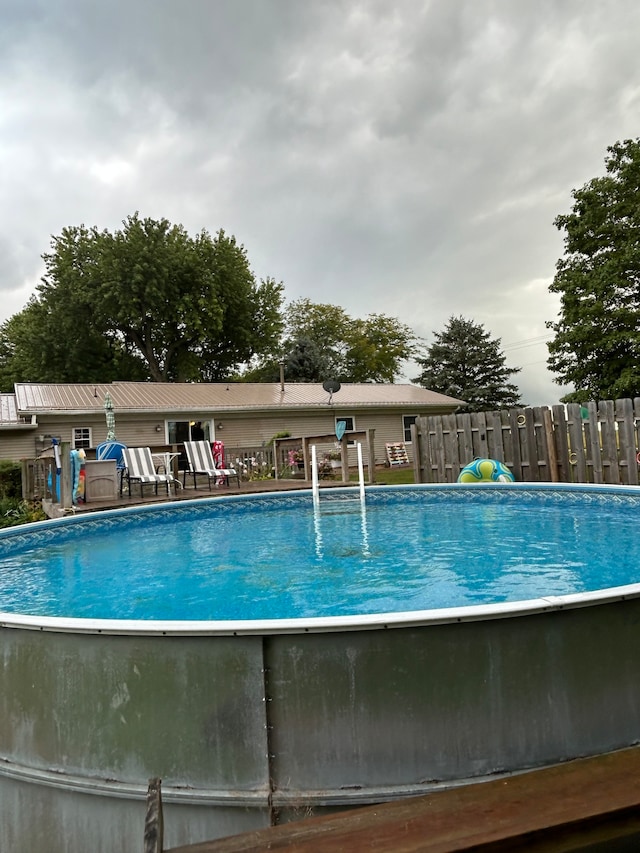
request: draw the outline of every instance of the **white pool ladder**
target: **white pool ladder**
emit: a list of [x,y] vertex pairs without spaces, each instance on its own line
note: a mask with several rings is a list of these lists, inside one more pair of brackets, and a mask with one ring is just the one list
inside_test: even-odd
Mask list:
[[[319,508],[320,502],[320,495],[316,446],[311,444],[312,491],[314,508]],[[363,509],[365,505],[364,471],[363,467],[362,444],[358,441],[357,446],[358,480],[358,498]],[[348,494],[346,500],[352,499],[352,493],[357,490],[353,487],[345,487],[344,492]]]
[[[365,558],[370,555],[365,496],[362,450],[362,445],[358,442],[357,447],[358,469],[358,488],[346,487],[340,490],[341,498],[328,502],[333,510],[347,506],[350,513],[357,507],[361,518],[362,551]],[[320,504],[320,495],[316,448],[313,444],[311,450],[312,480],[313,510],[316,554],[319,559],[323,559],[324,549]],[[354,498],[354,494],[357,490],[358,496]]]

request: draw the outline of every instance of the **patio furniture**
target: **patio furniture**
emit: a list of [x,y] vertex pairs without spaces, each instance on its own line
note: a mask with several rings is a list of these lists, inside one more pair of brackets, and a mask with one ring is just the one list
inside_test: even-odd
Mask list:
[[189,471],[185,471],[183,477],[183,485],[186,485],[186,474],[192,475],[195,489],[197,484],[197,475],[207,475],[210,490],[213,484],[217,485],[224,483],[228,486],[231,477],[236,478],[240,487],[240,477],[235,468],[217,468],[214,462],[211,447],[207,441],[185,441],[184,445],[187,457]]
[[127,448],[125,444],[116,440],[108,440],[101,443],[96,446],[96,461],[115,460],[118,482],[118,492],[122,494],[122,480],[125,470],[125,463],[123,459],[122,451]]
[[[141,498],[143,494],[145,484],[154,484],[156,496],[158,492],[158,484],[165,484],[168,497],[170,493],[169,486],[176,480],[170,472],[158,473],[155,469],[150,447],[139,447],[137,448],[123,448],[122,455],[125,466],[124,478],[126,478],[131,496],[131,482],[140,482]],[[120,493],[122,496],[122,484]]]

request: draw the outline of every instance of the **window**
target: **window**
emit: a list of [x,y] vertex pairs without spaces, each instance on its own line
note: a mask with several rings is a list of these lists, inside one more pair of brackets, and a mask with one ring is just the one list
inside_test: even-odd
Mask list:
[[[341,421],[345,423],[345,434],[355,431],[355,419],[351,416],[340,416],[335,418],[336,427],[337,429],[337,424]],[[347,441],[348,446],[353,446],[355,443],[355,441]]]
[[186,421],[167,421],[168,433],[168,444],[174,444],[182,443],[186,440],[203,440],[211,441],[212,430],[210,421],[190,420]]
[[403,416],[403,427],[404,439],[405,443],[411,443],[412,439],[411,434],[411,427],[416,421],[417,416]]
[[91,428],[87,427],[80,427],[78,428],[73,428],[72,439],[72,444],[74,449],[89,448],[92,446]]

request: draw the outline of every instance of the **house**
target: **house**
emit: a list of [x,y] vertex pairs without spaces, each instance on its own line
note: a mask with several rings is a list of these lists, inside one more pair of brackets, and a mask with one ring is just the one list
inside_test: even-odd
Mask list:
[[15,385],[14,394],[0,394],[0,459],[18,460],[37,456],[50,442],[51,436],[70,443],[72,448],[93,448],[105,439],[107,431],[104,403],[107,390],[113,402],[118,440],[130,446],[176,445],[191,437],[223,441],[228,454],[233,457],[233,450],[264,446],[277,434],[287,432],[292,436],[334,434],[338,420],[346,422],[346,431],[373,429],[375,433],[374,450],[376,461],[385,462],[385,442],[407,442],[410,457],[411,425],[417,416],[452,413],[464,402],[411,384],[344,384],[332,393],[319,383],[177,383],[115,382],[110,384],[50,384],[20,383]]

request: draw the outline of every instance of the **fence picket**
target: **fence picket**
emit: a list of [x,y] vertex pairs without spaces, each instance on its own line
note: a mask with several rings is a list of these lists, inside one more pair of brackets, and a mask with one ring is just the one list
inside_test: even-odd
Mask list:
[[604,482],[614,484],[620,482],[620,474],[618,462],[617,436],[613,401],[601,401],[598,406],[601,447],[601,453]]
[[[519,429],[520,421],[524,422],[524,417],[519,409],[511,409],[509,413],[512,453],[511,469],[514,475],[517,480],[522,480],[522,466],[521,447],[519,435]],[[505,462],[509,463],[508,458]]]
[[615,401],[615,416],[618,427],[619,453],[620,477],[625,484],[632,485],[638,485],[638,466],[635,451],[633,404],[630,399],[620,399]]
[[542,410],[543,428],[543,433],[545,442],[548,479],[553,482],[558,482],[559,478],[558,463],[553,426],[552,415],[549,409],[545,408]]
[[445,464],[445,450],[443,438],[443,433],[442,418],[434,418],[435,422],[433,428],[433,438],[437,449],[436,462],[437,482],[447,482]]
[[589,482],[587,460],[585,436],[583,431],[582,412],[582,407],[578,404],[569,404],[567,407],[569,428],[570,444],[570,463],[573,467],[572,482],[585,483]]
[[501,413],[498,411],[486,413],[487,428],[489,441],[489,453],[490,457],[503,462],[505,458],[503,441]]
[[583,423],[585,435],[585,441],[587,457],[587,464],[591,466],[593,481],[596,484],[603,484],[603,475],[598,426],[598,410],[597,403],[593,402],[587,403],[588,417]]
[[456,418],[455,414],[450,414],[443,417],[447,433],[447,458],[449,459],[451,468],[450,476],[453,476],[452,482],[456,480],[457,474],[454,477],[452,472],[460,469],[459,445]]
[[558,479],[562,482],[571,482],[571,469],[569,461],[569,439],[567,419],[564,406],[560,405],[556,405],[552,407],[552,426],[555,425],[554,432],[554,437],[558,467]]

